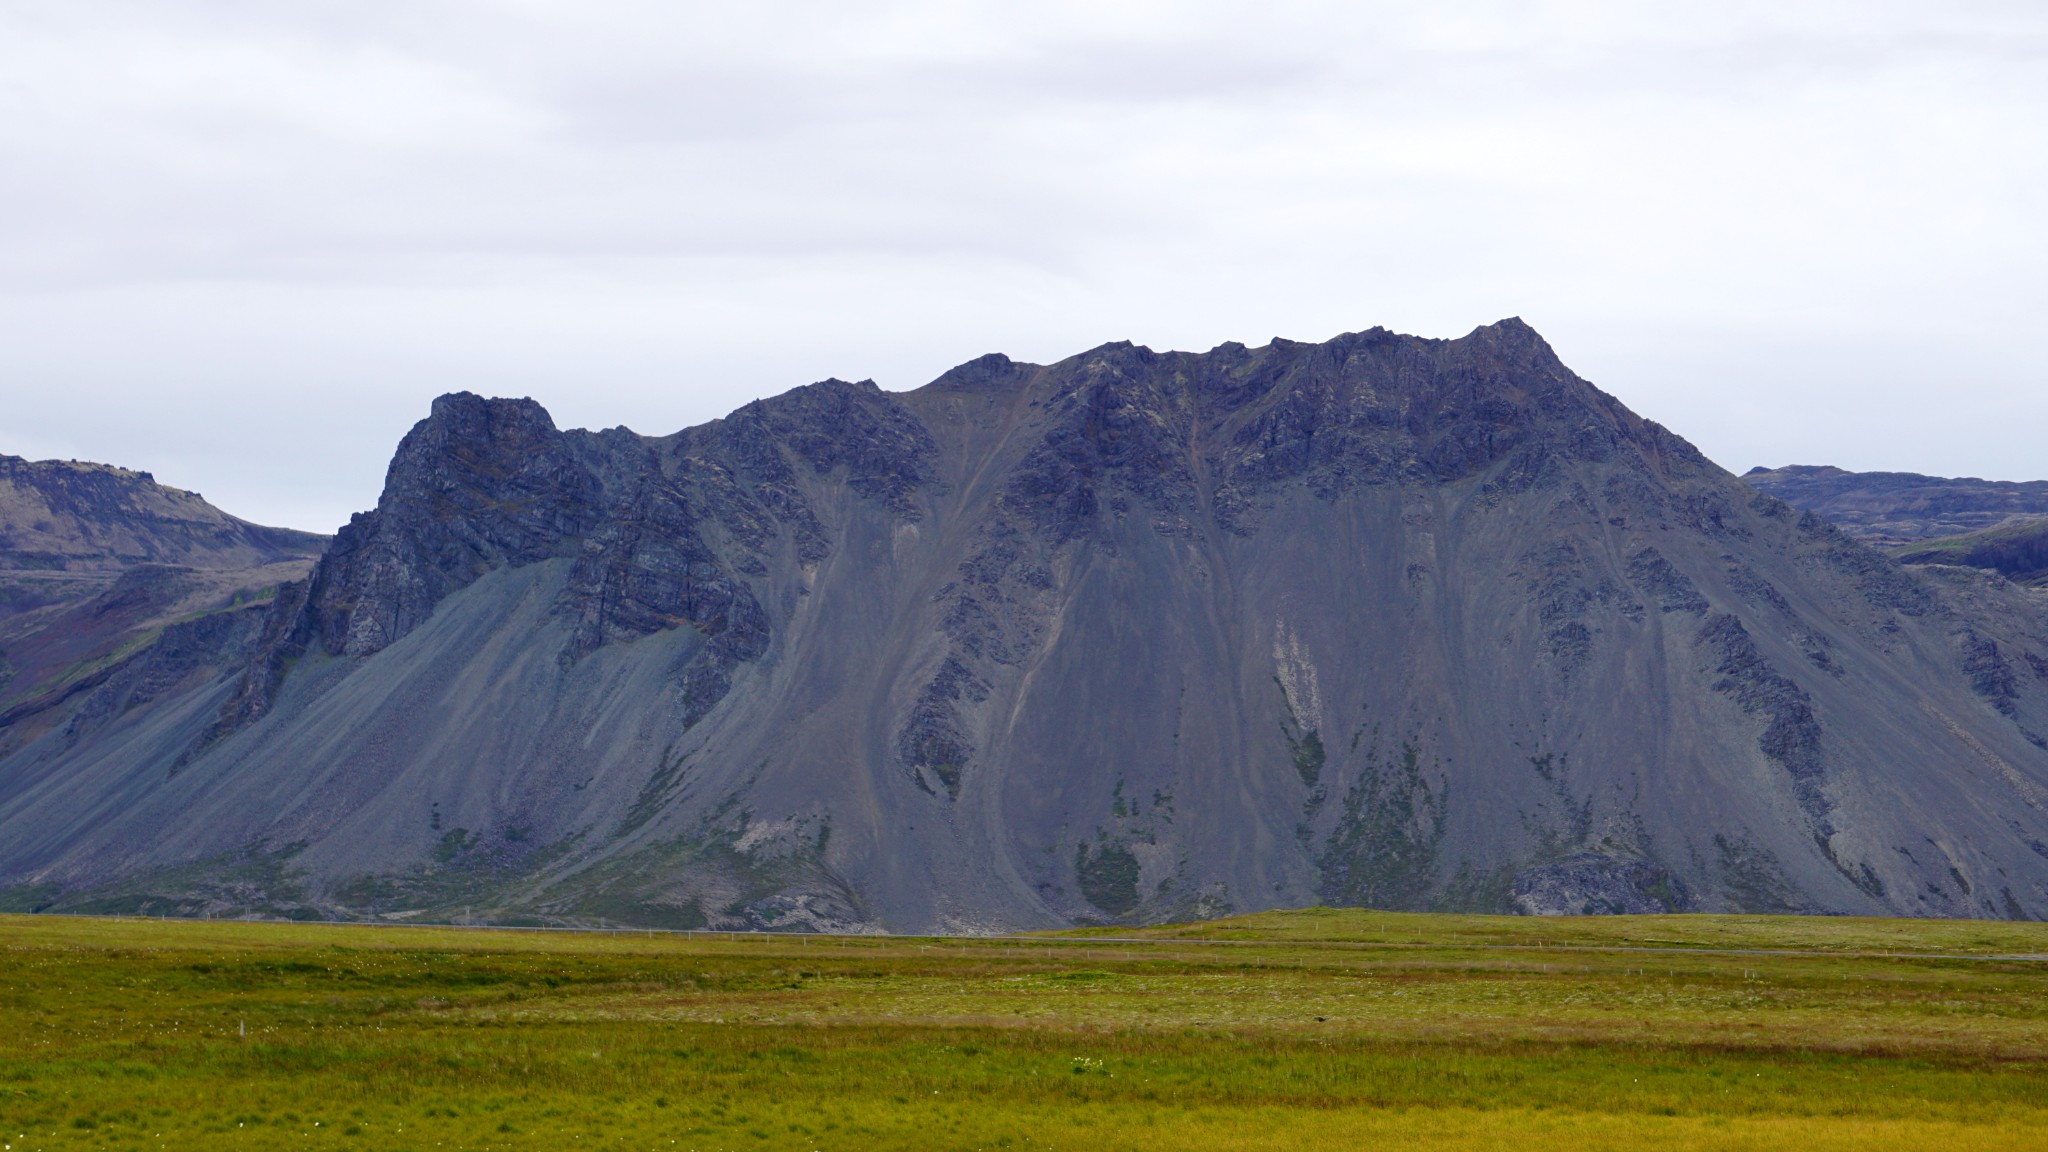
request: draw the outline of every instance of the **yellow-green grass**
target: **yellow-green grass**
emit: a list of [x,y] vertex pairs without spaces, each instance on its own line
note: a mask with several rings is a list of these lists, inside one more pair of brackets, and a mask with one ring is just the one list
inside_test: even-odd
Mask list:
[[70,1148],[1120,1149],[1434,1147],[1439,1148],[2048,1148],[2048,960],[2048,925],[1698,916],[1543,920],[1311,910],[1176,927],[989,941],[890,938],[694,937],[0,917],[0,1141],[15,1150]]

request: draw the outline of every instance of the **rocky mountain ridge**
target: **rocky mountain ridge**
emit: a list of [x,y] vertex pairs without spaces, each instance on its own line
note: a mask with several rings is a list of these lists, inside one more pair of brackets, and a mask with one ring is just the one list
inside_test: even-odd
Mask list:
[[0,874],[15,905],[405,917],[464,907],[496,920],[956,931],[1175,918],[1307,903],[1557,912],[1723,909],[2034,916],[2048,906],[2048,617],[2035,593],[1963,570],[1913,571],[1738,479],[1570,372],[1532,329],[1512,319],[1446,342],[1371,330],[1327,341],[1166,353],[1116,343],[1043,367],[984,356],[909,394],[826,380],[666,437],[560,429],[531,401],[444,396],[398,448],[377,508],[352,520],[311,574],[230,630],[183,637],[156,678],[124,680],[0,727]]

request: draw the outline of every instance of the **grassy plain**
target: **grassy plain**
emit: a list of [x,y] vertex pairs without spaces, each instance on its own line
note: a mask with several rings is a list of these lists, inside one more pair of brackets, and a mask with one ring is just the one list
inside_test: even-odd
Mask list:
[[2048,1148],[2048,925],[1699,916],[1540,920],[1313,910],[1162,929],[1070,933],[1018,941],[571,934],[0,916],[0,1152],[66,1148],[453,1148],[1146,1150],[1419,1147],[1467,1149]]

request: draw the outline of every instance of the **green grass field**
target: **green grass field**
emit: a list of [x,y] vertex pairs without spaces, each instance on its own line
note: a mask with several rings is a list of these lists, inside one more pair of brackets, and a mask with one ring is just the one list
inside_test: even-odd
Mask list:
[[1312,910],[1153,930],[1071,933],[1020,940],[659,936],[0,917],[0,1152],[66,1148],[455,1148],[1141,1150],[1421,1147],[1467,1149],[2048,1148],[2048,925],[1699,916],[1542,920]]

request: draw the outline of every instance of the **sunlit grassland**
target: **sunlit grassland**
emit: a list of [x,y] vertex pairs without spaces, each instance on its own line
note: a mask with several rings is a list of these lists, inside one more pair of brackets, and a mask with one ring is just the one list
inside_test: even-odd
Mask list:
[[1700,916],[1540,920],[1309,910],[1188,926],[1003,940],[618,935],[0,917],[0,1144],[35,1148],[768,1148],[1147,1149],[1417,1146],[1456,1148],[2048,1148],[2048,958],[2048,925]]

